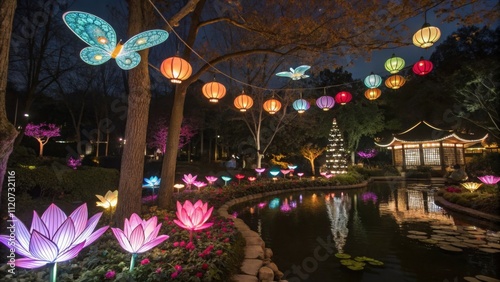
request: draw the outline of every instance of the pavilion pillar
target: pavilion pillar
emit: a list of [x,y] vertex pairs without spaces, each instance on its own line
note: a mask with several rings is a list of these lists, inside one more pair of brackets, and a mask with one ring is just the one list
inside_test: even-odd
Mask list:
[[419,151],[420,165],[423,166],[425,165],[424,160],[423,146],[421,142],[419,145]]
[[457,151],[457,147],[455,143],[454,145],[454,154],[455,164],[460,164],[459,161]]
[[392,157],[392,164],[395,168],[397,165],[395,158],[396,154],[395,153],[395,147],[393,146],[391,146],[392,150],[391,149]]
[[446,170],[446,168],[444,160],[444,153],[443,142],[441,141],[438,143],[440,144],[439,147],[439,153],[441,169],[441,170],[444,174]]
[[406,171],[406,164],[405,149],[404,143],[401,144],[402,154],[402,170],[405,171]]

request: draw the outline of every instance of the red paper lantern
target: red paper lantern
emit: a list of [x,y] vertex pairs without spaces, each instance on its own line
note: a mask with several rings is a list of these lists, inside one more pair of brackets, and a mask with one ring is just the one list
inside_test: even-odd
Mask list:
[[342,92],[337,93],[335,97],[335,101],[338,103],[342,105],[344,105],[350,101],[351,101],[352,97],[352,96],[349,92],[345,91],[340,91]]
[[427,60],[426,60],[422,57],[421,56],[420,60],[415,63],[412,69],[415,74],[423,76],[424,75],[428,74],[433,69],[433,65],[431,61]]

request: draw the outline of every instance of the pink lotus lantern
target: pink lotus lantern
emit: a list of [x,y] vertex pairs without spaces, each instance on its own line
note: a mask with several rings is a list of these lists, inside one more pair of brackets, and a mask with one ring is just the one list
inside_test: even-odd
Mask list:
[[196,181],[192,184],[195,185],[198,189],[199,190],[207,185],[205,182],[200,181]]
[[241,179],[244,179],[245,177],[245,175],[241,174],[236,174],[235,176],[238,180],[238,184],[240,184]]
[[258,176],[261,176],[261,173],[265,171],[265,168],[255,168],[255,170],[258,174]]
[[499,177],[492,175],[485,175],[477,178],[483,183],[489,185],[493,185],[497,184],[500,180],[500,177]]
[[256,180],[256,177],[251,176],[247,178],[249,179],[248,180],[251,182],[252,182]]
[[300,172],[296,174],[300,177],[298,178],[301,179],[301,177],[305,174],[301,172]]
[[284,170],[280,170],[283,175],[284,178],[286,178],[286,175],[290,173],[292,170],[288,169],[282,169]]
[[325,174],[324,177],[328,179],[335,176],[334,174]]
[[191,189],[191,185],[196,181],[197,176],[195,174],[194,176],[190,174],[184,174],[184,176],[182,180],[186,185],[187,190],[188,189]]
[[320,172],[320,175],[324,176],[327,175],[327,172]]
[[15,236],[4,235],[0,235],[0,242],[10,249],[14,249],[17,254],[24,256],[24,258],[16,258],[14,266],[31,269],[50,264],[50,281],[55,282],[57,275],[57,263],[66,261],[75,258],[83,248],[88,246],[100,237],[108,228],[107,225],[93,232],[102,214],[98,213],[88,219],[88,212],[86,203],[80,206],[68,216],[58,207],[52,203],[40,217],[36,211],[33,212],[33,218],[30,230],[14,215],[12,215],[12,221],[15,222]]
[[131,272],[134,267],[137,254],[145,252],[155,247],[170,237],[167,235],[163,235],[157,236],[162,225],[163,224],[157,224],[157,217],[153,216],[147,221],[140,218],[137,214],[133,213],[129,219],[125,219],[124,226],[124,230],[117,228],[111,228],[121,247],[128,252],[132,254],[129,270]]
[[207,176],[205,177],[208,182],[209,182],[209,186],[212,186],[215,181],[217,181],[218,178],[214,176]]
[[192,241],[192,235],[193,231],[201,230],[209,227],[213,225],[213,223],[206,223],[212,214],[213,208],[208,209],[208,203],[204,203],[199,199],[194,205],[187,199],[182,206],[177,200],[177,210],[176,214],[178,219],[174,219],[174,222],[179,226],[185,229],[190,231],[190,241]]

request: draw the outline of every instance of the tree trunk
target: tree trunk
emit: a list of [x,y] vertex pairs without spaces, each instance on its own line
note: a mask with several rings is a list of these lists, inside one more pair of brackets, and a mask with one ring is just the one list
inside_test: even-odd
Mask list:
[[7,79],[9,60],[9,53],[12,30],[12,25],[14,17],[14,13],[17,5],[17,0],[2,0],[0,3],[0,81],[0,193],[1,195],[4,178],[7,168],[8,159],[13,149],[14,142],[18,134],[18,132],[12,124],[7,119],[5,98],[6,94]]
[[312,176],[315,176],[316,175],[315,172],[314,160],[316,159],[310,159],[310,161],[312,172]]
[[[115,217],[117,226],[122,226],[125,218],[127,218],[133,213],[140,214],[141,210],[142,182],[143,178],[144,156],[150,99],[150,80],[148,66],[148,50],[140,51],[141,57],[141,63],[135,68],[129,71],[128,82],[129,93],[128,102],[127,120],[124,139],[128,141],[123,145],[123,153],[121,163],[119,186],[118,201]],[[143,0],[141,1],[129,1],[129,24],[128,33],[130,36],[135,35],[142,31],[146,28],[147,13],[151,5]]]
[[39,156],[40,158],[43,157],[43,152],[44,144],[42,140],[38,140],[39,144]]
[[166,147],[166,151],[163,159],[161,175],[162,180],[160,184],[159,197],[159,206],[162,208],[171,208],[173,205],[172,199],[173,195],[173,187],[175,180],[175,172],[180,133],[183,116],[184,103],[187,86],[184,82],[176,86],[172,112],[168,132]]

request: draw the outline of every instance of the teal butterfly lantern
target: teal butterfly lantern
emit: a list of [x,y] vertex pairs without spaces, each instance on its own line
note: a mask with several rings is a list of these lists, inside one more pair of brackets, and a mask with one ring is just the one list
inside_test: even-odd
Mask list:
[[291,78],[293,80],[297,80],[310,77],[307,75],[303,74],[312,67],[309,66],[307,65],[302,65],[294,69],[292,68],[290,68],[290,72],[282,72],[276,73],[276,76],[285,77]]
[[169,35],[167,31],[156,29],[142,32],[134,36],[122,44],[121,41],[117,42],[116,34],[113,28],[104,20],[94,15],[88,13],[76,11],[71,11],[63,14],[63,19],[67,26],[82,40],[90,46],[83,49],[80,53],[81,59],[88,64],[93,65],[99,65],[104,63],[114,57],[119,67],[125,70],[129,70],[135,67],[139,64],[141,59],[140,55],[136,52],[159,44],[165,41]]

